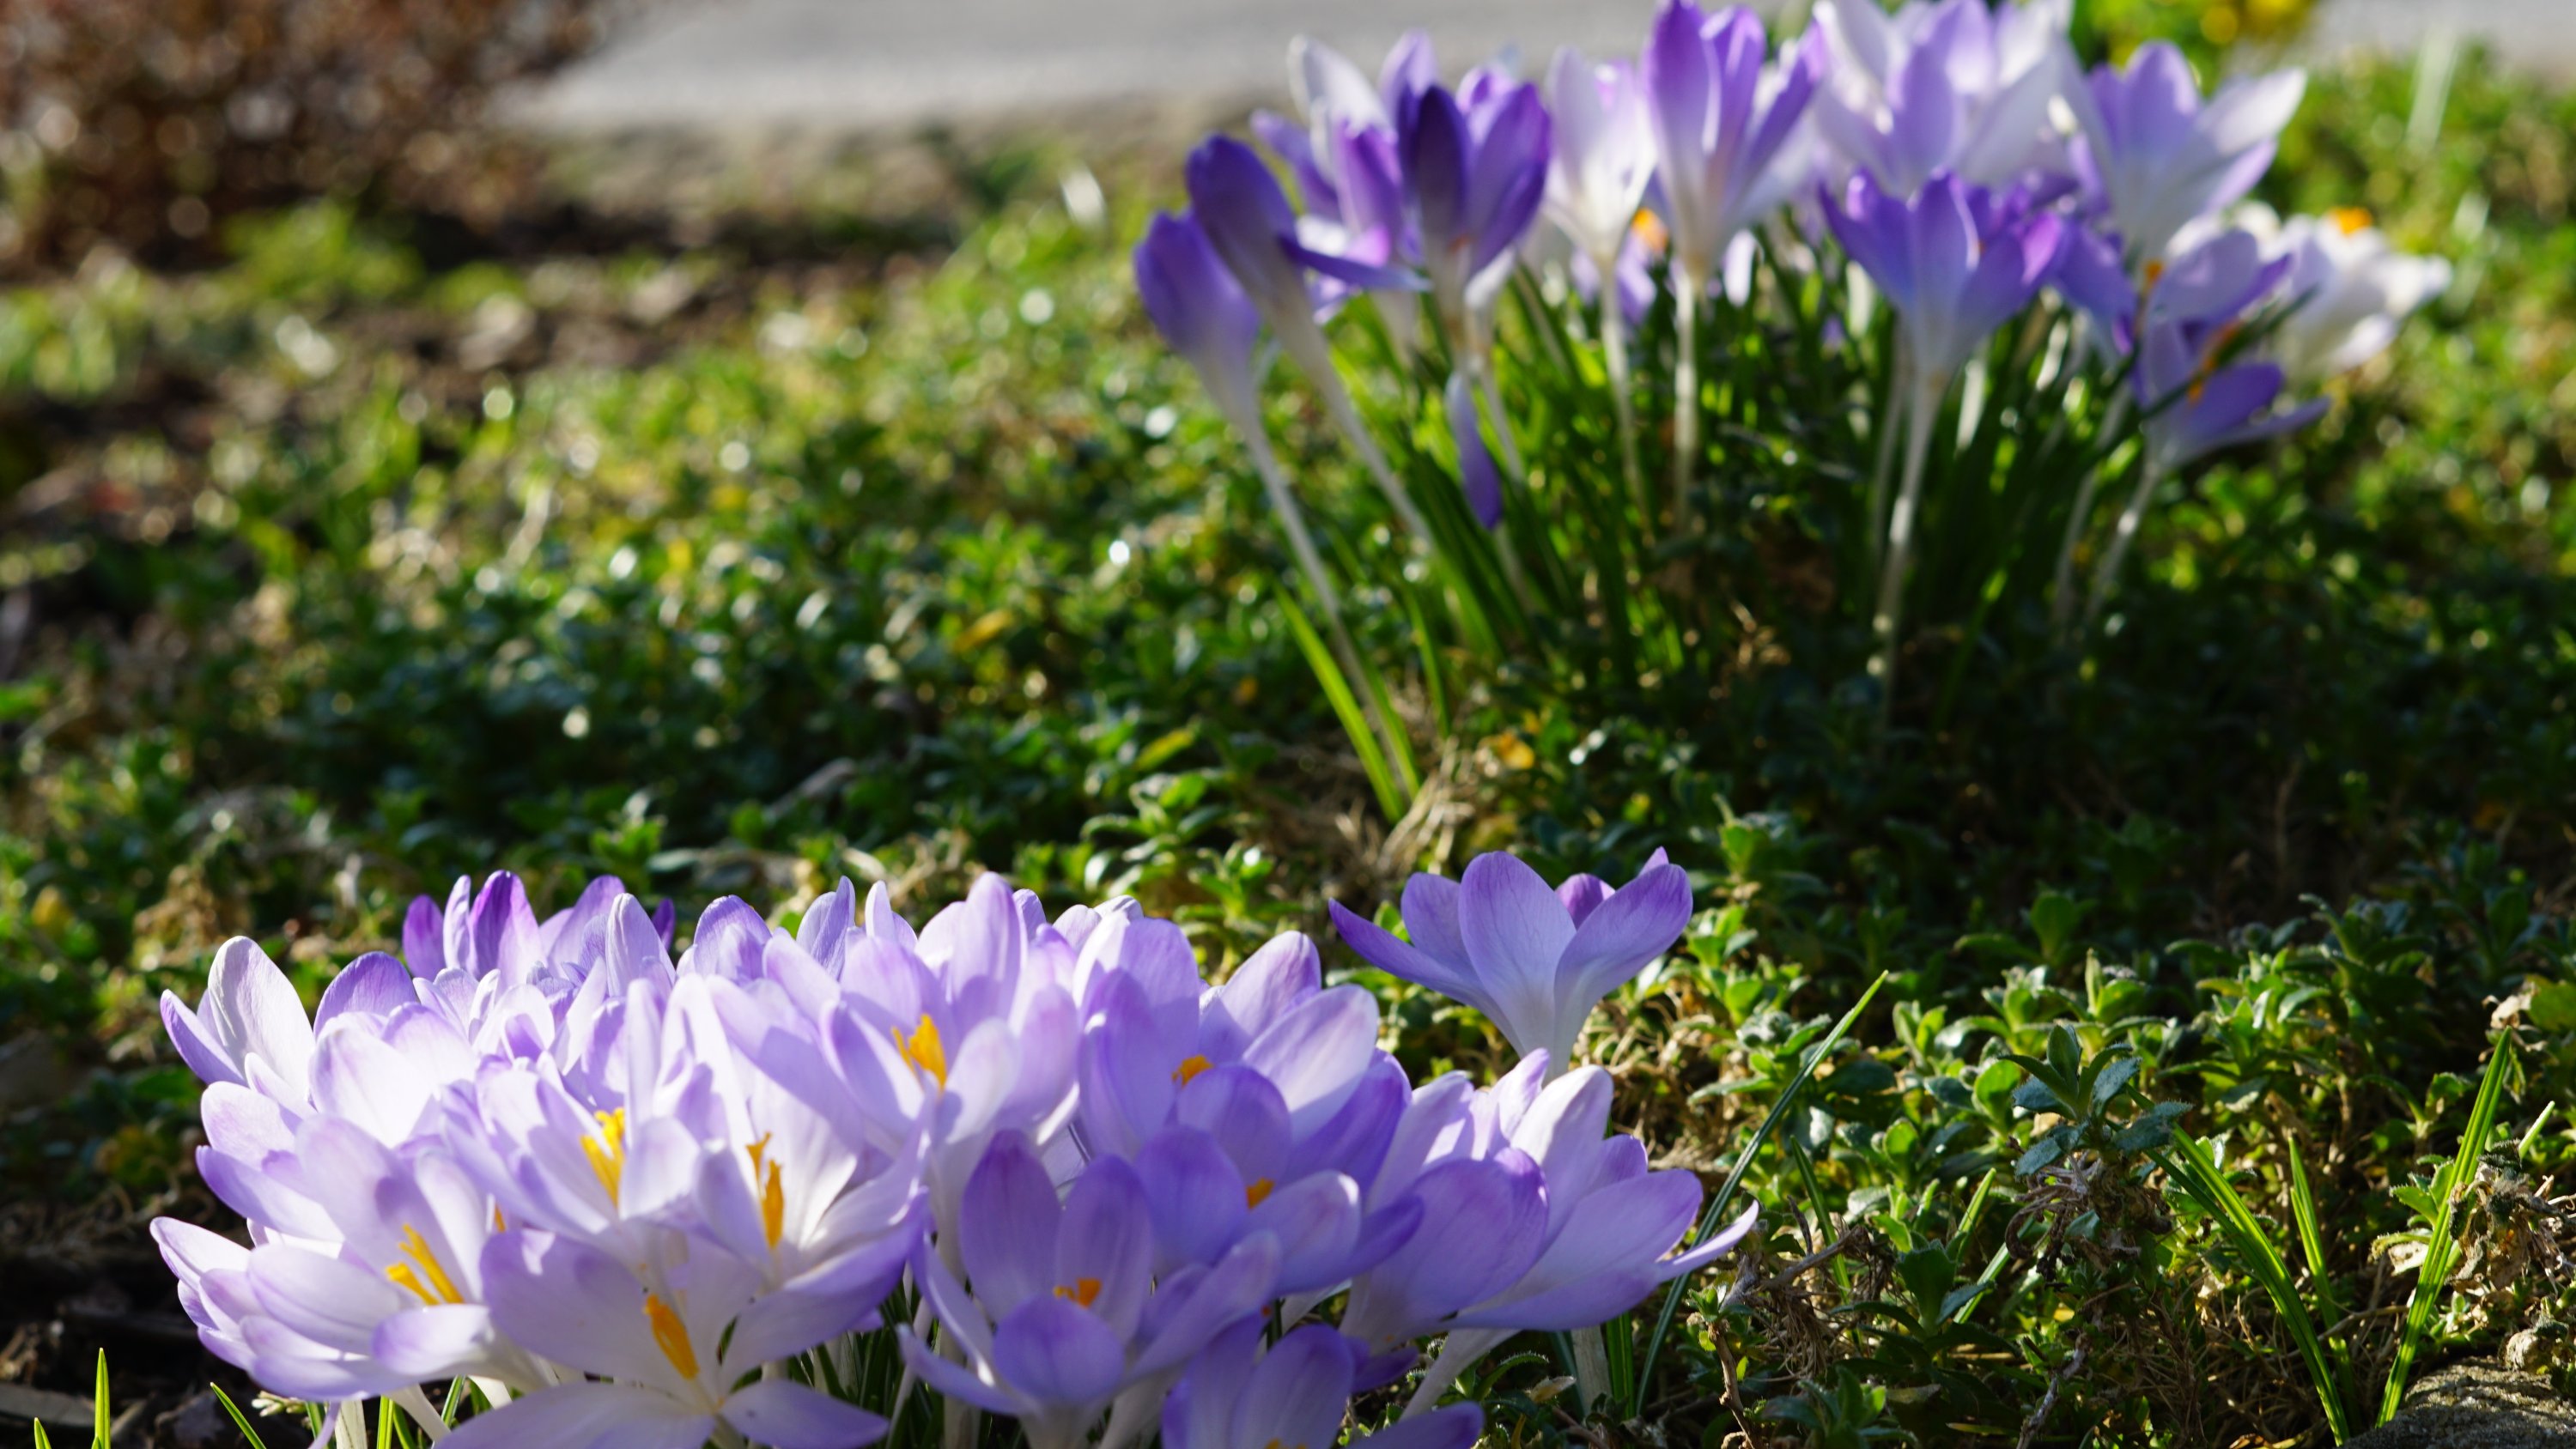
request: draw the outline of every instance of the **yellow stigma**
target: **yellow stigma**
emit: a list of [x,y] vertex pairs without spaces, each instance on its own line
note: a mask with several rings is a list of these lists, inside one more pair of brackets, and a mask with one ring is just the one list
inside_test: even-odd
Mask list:
[[1204,1055],[1192,1054],[1184,1059],[1170,1075],[1175,1085],[1186,1085],[1214,1065]]
[[2353,206],[2340,206],[2326,212],[2326,218],[2342,235],[2350,236],[2370,227],[2374,221],[2369,209]]
[[1262,1178],[1256,1180],[1247,1186],[1245,1194],[1247,1208],[1258,1207],[1272,1194],[1275,1184],[1271,1178]]
[[459,1305],[465,1300],[424,1238],[413,1227],[406,1225],[402,1231],[402,1253],[408,1262],[395,1264],[386,1271],[390,1280],[420,1298],[425,1306]]
[[1632,220],[1630,229],[1642,242],[1651,254],[1662,255],[1669,245],[1669,233],[1663,221],[1653,212],[1641,209]]
[[686,1326],[670,1308],[655,1295],[648,1293],[644,1300],[644,1311],[656,1343],[674,1369],[685,1378],[693,1380],[699,1376],[700,1367]]
[[600,1129],[596,1135],[582,1139],[582,1150],[613,1205],[619,1201],[625,1145],[626,1111],[622,1108],[614,1111],[594,1113]]
[[1102,1288],[1101,1280],[1095,1277],[1081,1277],[1073,1285],[1059,1286],[1054,1290],[1057,1297],[1074,1302],[1078,1307],[1090,1308],[1099,1296]]
[[2242,324],[2231,320],[2216,331],[2196,369],[2188,390],[2189,399],[2196,403],[2202,400],[2209,382],[2221,365],[2222,356],[2242,331]]
[[778,1164],[767,1160],[766,1149],[774,1134],[764,1134],[760,1139],[746,1147],[757,1182],[761,1184],[762,1215],[768,1246],[774,1250],[782,1237],[785,1208],[781,1170]]
[[947,1063],[940,1035],[935,1022],[928,1014],[923,1014],[916,1030],[908,1034],[897,1028],[891,1032],[900,1053],[920,1069],[929,1073],[943,1090],[946,1082]]

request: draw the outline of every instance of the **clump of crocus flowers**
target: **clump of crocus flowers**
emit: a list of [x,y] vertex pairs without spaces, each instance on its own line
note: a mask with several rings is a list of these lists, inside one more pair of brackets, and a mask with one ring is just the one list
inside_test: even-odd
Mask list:
[[[287,976],[249,939],[227,942],[195,1007],[165,996],[164,1023],[204,1090],[203,1178],[248,1224],[248,1243],[167,1218],[154,1229],[206,1346],[277,1394],[330,1407],[326,1432],[350,1441],[364,1400],[389,1401],[447,1446],[858,1446],[882,1436],[899,1405],[839,1395],[864,1338],[899,1346],[905,1394],[936,1393],[953,1431],[983,1413],[1015,1420],[1032,1445],[1332,1446],[1355,1395],[1421,1374],[1400,1417],[1357,1439],[1384,1449],[1467,1449],[1481,1430],[1475,1404],[1440,1402],[1462,1371],[1517,1331],[1583,1331],[1729,1250],[1752,1218],[1690,1243],[1702,1192],[1690,1173],[1651,1170],[1638,1140],[1609,1132],[1610,1080],[1569,1060],[1591,1007],[1674,945],[1692,914],[1687,878],[1659,857],[1623,889],[1581,875],[1552,890],[1515,858],[1483,856],[1456,883],[1421,876],[1404,896],[1410,945],[1346,912],[1340,926],[1366,959],[1488,1011],[1522,1056],[1495,1082],[1449,1073],[1417,1084],[1380,1045],[1379,1002],[1361,985],[1326,986],[1316,945],[1285,933],[1211,985],[1181,930],[1123,898],[1053,914],[990,874],[915,931],[879,887],[862,897],[848,882],[805,908],[792,935],[732,897],[708,907],[675,960],[673,922],[606,878],[542,919],[510,873],[412,906],[399,955],[366,954],[332,979],[310,1018]],[[487,1405],[454,1426],[424,1388],[463,1382]]]
[[[1295,191],[1246,142],[1215,136],[1189,158],[1187,214],[1158,219],[1135,264],[1156,321],[1199,372],[1260,469],[1312,592],[1331,610],[1334,592],[1263,429],[1257,340],[1266,325],[1422,547],[1443,547],[1354,405],[1324,322],[1364,297],[1403,361],[1436,343],[1449,383],[1437,389],[1470,517],[1490,531],[1506,527],[1505,495],[1528,478],[1498,375],[1510,349],[1495,306],[1519,276],[1558,314],[1517,337],[1558,362],[1568,342],[1599,349],[1637,537],[1678,540],[1693,530],[1707,463],[1703,359],[1731,342],[1712,322],[1807,329],[1832,352],[1894,317],[1878,391],[1833,403],[1875,413],[1860,459],[1863,539],[1841,593],[1868,601],[1880,698],[1892,701],[1908,586],[1935,477],[1972,490],[1983,480],[1926,463],[1998,394],[1998,365],[2042,381],[2089,368],[2080,417],[2022,420],[2018,427],[2092,432],[2054,486],[2066,531],[2030,542],[2031,557],[2057,552],[2049,599],[2062,638],[2101,611],[2159,488],[2209,454],[2299,429],[2323,409],[2308,391],[2386,348],[2400,319],[2448,286],[2445,265],[2395,253],[2359,211],[2281,222],[2245,206],[2304,90],[2297,70],[2236,79],[2206,97],[2179,51],[2158,42],[2087,74],[2068,41],[2069,0],[1910,0],[1889,14],[1874,0],[1821,0],[1806,31],[1775,43],[1752,11],[1664,0],[1633,63],[1559,53],[1538,86],[1491,62],[1447,86],[1422,36],[1401,42],[1375,81],[1330,48],[1300,40],[1291,56],[1298,118],[1256,115],[1253,126]],[[1642,314],[1669,306],[1670,426],[1640,423],[1629,393]],[[1669,444],[1671,487],[1663,503],[1641,478],[1641,442]],[[1820,297],[1755,315],[1757,273],[1783,298],[1814,277]],[[1390,437],[1438,436],[1398,409],[1383,426]],[[1667,551],[1635,572],[1671,587]],[[2117,457],[2127,487],[2103,489],[2102,464]],[[1782,447],[1812,448],[1809,430],[1789,429]],[[2091,542],[2090,588],[2076,575]]]

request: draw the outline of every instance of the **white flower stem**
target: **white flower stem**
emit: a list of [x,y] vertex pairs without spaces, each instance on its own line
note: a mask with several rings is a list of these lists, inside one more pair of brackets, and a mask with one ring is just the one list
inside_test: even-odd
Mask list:
[[[2091,513],[2100,483],[2099,464],[2087,469],[2079,486],[2052,579],[2051,606],[2053,633],[2064,643],[2075,610],[2075,553]],[[2114,396],[2095,435],[2096,441],[2115,432],[2125,421],[2130,396],[2124,389]]]
[[1508,417],[1504,409],[1490,355],[1481,355],[1474,364],[1475,381],[1482,395],[1484,406],[1490,419],[1505,469],[1516,483],[1526,486],[1527,472]]
[[1502,1331],[1486,1329],[1454,1329],[1445,1336],[1440,1350],[1426,1369],[1422,1381],[1408,1401],[1400,1418],[1410,1419],[1430,1410],[1467,1369],[1510,1335]]
[[1893,715],[1904,586],[1912,550],[1931,435],[1947,379],[1926,374],[1913,377],[1907,403],[1906,446],[1902,480],[1888,527],[1885,557],[1873,627],[1878,647],[1870,669],[1881,685],[1882,718]]
[[[1895,465],[1897,441],[1907,420],[1900,417],[1877,428],[1877,448],[1862,535],[1868,544],[1871,558],[1882,558],[1887,518],[1888,497]],[[1893,373],[1890,397],[1892,402],[1909,396],[1907,364],[1901,345]]]
[[[1638,499],[1644,511],[1642,516],[1651,519],[1655,503],[1644,483],[1639,462],[1624,311],[1613,279],[1603,284],[1601,292],[1601,340],[1612,398],[1624,477],[1630,493]],[[1605,278],[1615,278],[1615,256],[1609,267],[1595,266]]]
[[1319,394],[1334,424],[1374,479],[1419,548],[1431,548],[1435,540],[1427,522],[1395,476],[1385,456],[1362,421],[1319,331],[1305,338],[1283,334],[1282,342]]
[[2089,635],[2094,627],[2111,591],[2163,475],[2155,448],[2142,449],[2137,483],[2116,523],[2112,540],[2096,572],[2083,620],[2082,631]]
[[1610,1395],[1610,1370],[1602,1327],[1596,1325],[1574,1331],[1569,1337],[1573,1355],[1577,1390],[1581,1410],[1586,1413]]
[[1672,482],[1675,532],[1686,532],[1692,523],[1692,503],[1700,441],[1700,411],[1697,326],[1702,281],[1678,265],[1673,272],[1676,312],[1675,399]]
[[[1489,376],[1480,375],[1475,378],[1486,401],[1471,404],[1480,408],[1480,415],[1490,415],[1499,439],[1503,441],[1505,452],[1504,462],[1514,487],[1526,487],[1526,478],[1520,467],[1517,449],[1509,443],[1509,432]],[[1530,592],[1522,565],[1512,544],[1507,524],[1492,531],[1496,551],[1513,594],[1526,608]],[[1464,459],[1461,459],[1462,483]]]
[[412,1385],[387,1396],[408,1414],[432,1443],[442,1440],[449,1431],[449,1427],[435,1406],[431,1404],[423,1390],[417,1385]]
[[1391,723],[1382,716],[1374,689],[1367,687],[1356,646],[1347,629],[1334,586],[1283,469],[1254,410],[1245,424],[1238,426],[1272,506],[1288,536],[1293,554],[1322,612],[1330,644],[1391,765],[1403,757]]

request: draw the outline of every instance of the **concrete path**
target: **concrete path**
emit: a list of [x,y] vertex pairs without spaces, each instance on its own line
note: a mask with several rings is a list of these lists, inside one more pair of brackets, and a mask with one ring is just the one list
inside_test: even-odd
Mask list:
[[[1324,38],[1370,66],[1408,26],[1431,30],[1450,70],[1516,41],[1532,73],[1557,45],[1572,43],[1603,54],[1633,50],[1654,0],[664,0],[619,41],[533,98],[530,117],[547,127],[579,131],[655,127],[731,130],[791,125],[848,132],[1062,116],[1089,107],[1208,108],[1285,99],[1284,48],[1300,32]],[[2576,0],[2328,0],[2313,43],[2409,50],[2436,24],[2491,39],[2510,62],[2576,74]]]

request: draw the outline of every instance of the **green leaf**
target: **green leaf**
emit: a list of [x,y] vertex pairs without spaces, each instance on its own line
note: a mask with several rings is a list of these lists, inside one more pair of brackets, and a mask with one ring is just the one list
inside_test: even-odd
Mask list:
[[2108,1105],[2138,1072],[2142,1063],[2136,1056],[2122,1056],[2104,1066],[2094,1082],[2090,1096],[2090,1105],[2096,1113]]
[[248,1418],[220,1385],[210,1384],[209,1388],[243,1437],[256,1449],[266,1449],[265,1443]]
[[2377,1422],[2385,1423],[2397,1413],[2414,1360],[2430,1335],[2435,1314],[2457,1260],[2459,1245],[2454,1223],[2457,1204],[2469,1184],[2494,1129],[2506,1074],[2513,1059],[2510,1034],[2499,1035],[2456,1153],[2438,1175],[2432,1199],[2427,1249],[2408,1307],[2395,1358],[2385,1383]]
[[2536,986],[2529,1007],[2529,1018],[2533,1025],[2543,1032],[2558,1033],[2576,1030],[2576,982],[2549,982]]
[[1402,818],[1409,799],[1401,789],[1364,710],[1345,675],[1288,590],[1281,588],[1273,590],[1298,646],[1323,689],[1328,702],[1354,748],[1381,809],[1390,822]]
[[2292,1284],[2286,1264],[2259,1221],[2217,1165],[2205,1142],[2177,1133],[2171,1154],[2159,1159],[2174,1182],[2201,1207],[2260,1284],[2295,1341],[2326,1416],[2334,1442],[2341,1443],[2351,1436],[2350,1416],[2309,1309]]
[[2014,1170],[2018,1176],[2029,1176],[2051,1165],[2062,1156],[2066,1146],[2064,1138],[2058,1132],[2052,1131],[2038,1139],[2016,1161]]

